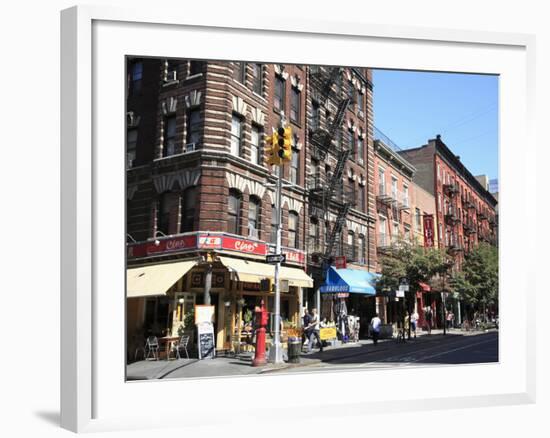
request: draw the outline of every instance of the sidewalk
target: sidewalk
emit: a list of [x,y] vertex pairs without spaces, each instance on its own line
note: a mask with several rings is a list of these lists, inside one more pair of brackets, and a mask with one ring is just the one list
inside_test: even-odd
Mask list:
[[[375,347],[371,339],[363,339],[356,343],[343,344],[333,347],[324,347],[323,354],[315,347],[311,353],[301,353],[300,363],[294,364],[286,362],[279,364],[267,364],[261,367],[252,367],[252,360],[255,353],[243,353],[234,356],[220,357],[210,360],[199,360],[195,358],[188,359],[158,360],[144,360],[127,365],[127,381],[173,378],[191,378],[214,377],[260,374],[302,367],[314,366],[320,363],[357,355],[358,351],[353,350],[360,348],[363,353],[371,351],[376,352],[395,349],[402,345],[429,342],[431,338],[440,339],[443,333],[443,329],[434,329],[429,336],[426,331],[417,331],[417,338],[412,337],[404,343],[399,343],[394,339],[379,339],[379,344]],[[458,329],[452,329],[446,334],[469,336],[484,333],[480,331],[465,331]]]

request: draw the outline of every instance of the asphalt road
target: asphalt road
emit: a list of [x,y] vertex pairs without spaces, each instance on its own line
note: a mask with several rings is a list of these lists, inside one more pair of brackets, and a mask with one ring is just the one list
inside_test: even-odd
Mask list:
[[[498,331],[471,335],[454,334],[425,336],[420,339],[413,339],[404,343],[397,343],[393,341],[379,343],[376,347],[371,344],[348,350],[335,350],[309,355],[308,359],[319,359],[319,363],[313,363],[308,366],[292,369],[292,372],[318,371],[322,370],[331,371],[339,369],[364,368],[382,368],[402,366],[423,366],[483,363],[491,363],[498,362]],[[281,370],[280,372],[291,371],[289,370]]]

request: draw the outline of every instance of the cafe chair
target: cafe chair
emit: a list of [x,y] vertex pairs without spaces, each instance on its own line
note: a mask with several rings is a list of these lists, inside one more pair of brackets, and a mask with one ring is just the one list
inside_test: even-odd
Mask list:
[[158,340],[156,336],[149,336],[147,339],[145,349],[147,354],[146,355],[145,360],[147,360],[151,354],[151,352],[153,356],[157,361],[159,357],[159,345]]
[[176,357],[177,359],[181,359],[180,353],[180,349],[184,349],[187,359],[189,359],[188,350],[187,351],[187,346],[189,342],[190,336],[186,335],[185,335],[180,338],[179,342],[172,347],[171,351],[175,351]]

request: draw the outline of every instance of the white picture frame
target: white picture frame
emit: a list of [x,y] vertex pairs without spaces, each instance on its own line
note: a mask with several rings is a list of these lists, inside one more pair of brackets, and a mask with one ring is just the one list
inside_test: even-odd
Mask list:
[[[375,25],[360,22],[317,22],[304,19],[280,20],[270,17],[240,15],[229,23],[214,11],[200,18],[185,15],[185,11],[78,6],[62,11],[61,54],[62,91],[61,260],[61,427],[77,432],[135,428],[182,426],[177,416],[154,416],[154,400],[164,399],[169,414],[179,412],[169,395],[183,391],[194,394],[197,407],[209,405],[208,416],[191,406],[186,410],[187,426],[228,423],[235,414],[228,395],[242,379],[249,379],[252,388],[259,384],[272,395],[260,408],[251,407],[247,413],[258,421],[270,419],[274,408],[281,418],[309,409],[319,417],[405,410],[413,399],[417,410],[531,403],[535,400],[535,353],[534,324],[534,280],[521,282],[519,278],[534,279],[534,263],[528,255],[518,261],[507,255],[520,248],[534,248],[535,235],[513,235],[512,229],[536,229],[535,169],[526,165],[526,156],[535,156],[534,125],[534,37],[530,35]],[[122,200],[124,196],[123,148],[124,100],[123,54],[228,59],[260,59],[269,62],[333,64],[393,68],[492,73],[500,75],[500,210],[501,296],[500,363],[451,368],[458,381],[445,387],[420,387],[413,393],[380,392],[375,376],[390,376],[387,388],[396,389],[409,379],[441,378],[450,368],[442,367],[295,375],[183,380],[167,382],[124,382],[124,348],[124,268],[124,228]],[[329,380],[355,385],[357,391],[327,400],[295,399],[284,401],[284,391],[305,384],[314,386]],[[285,49],[267,55],[258,49],[260,43],[277,43]],[[183,35],[196,41],[189,48],[172,40]],[[464,377],[475,379],[474,388],[458,384]],[[514,157],[510,149],[521,143],[524,154]],[[220,387],[216,401],[202,395]],[[106,156],[105,144],[121,153]],[[307,44],[308,51],[295,50],[294,43]]]

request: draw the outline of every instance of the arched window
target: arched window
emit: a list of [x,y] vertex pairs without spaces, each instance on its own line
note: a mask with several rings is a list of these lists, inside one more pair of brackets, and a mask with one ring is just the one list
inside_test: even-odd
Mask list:
[[288,230],[288,243],[289,247],[295,248],[299,248],[299,217],[298,213],[294,211],[289,211]]
[[259,238],[259,233],[261,221],[260,216],[261,202],[259,198],[255,196],[251,196],[249,200],[248,224],[249,236],[253,238]]
[[227,228],[229,233],[237,234],[241,234],[240,222],[242,197],[240,192],[236,190],[231,189],[229,193],[228,204],[228,226]]
[[181,232],[185,232],[194,231],[195,210],[196,200],[196,187],[189,187],[184,190],[182,198],[181,215],[181,226],[180,228]]

